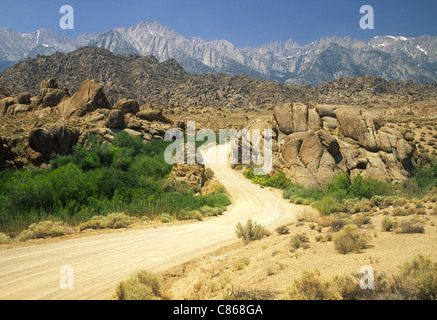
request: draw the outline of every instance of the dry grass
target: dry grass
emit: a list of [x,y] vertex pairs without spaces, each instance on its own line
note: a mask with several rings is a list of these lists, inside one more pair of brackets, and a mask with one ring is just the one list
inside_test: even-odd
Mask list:
[[160,299],[161,295],[160,290],[161,285],[161,281],[158,276],[146,270],[142,270],[131,276],[131,278],[118,284],[116,291],[117,296],[118,300],[156,300]]
[[124,213],[113,213],[106,216],[95,216],[89,220],[79,225],[79,229],[82,231],[88,229],[115,229],[126,228],[135,223],[136,219],[127,215]]
[[68,234],[72,232],[71,228],[64,225],[63,222],[58,222],[50,220],[42,221],[41,222],[32,224],[17,237],[19,241],[24,241],[32,239],[39,239],[46,238],[59,237]]
[[[291,235],[280,235],[276,232],[256,242],[245,244],[237,242],[229,247],[222,248],[215,252],[192,261],[190,266],[178,266],[161,274],[172,283],[166,286],[168,299],[256,299],[260,298],[271,299],[321,298],[326,299],[406,299],[417,297],[417,289],[420,285],[417,279],[411,279],[413,272],[407,277],[400,277],[399,268],[407,261],[411,261],[418,255],[426,256],[433,261],[437,261],[437,253],[434,248],[437,237],[437,216],[431,214],[429,207],[430,202],[423,201],[428,210],[426,216],[399,217],[398,222],[402,220],[420,219],[426,233],[394,233],[399,224],[389,232],[382,232],[380,227],[384,218],[392,219],[390,215],[376,214],[371,215],[359,214],[342,217],[347,223],[338,233],[351,228],[356,234],[358,239],[363,236],[366,240],[365,249],[361,249],[364,243],[357,240],[357,250],[343,254],[337,251],[335,242],[331,241],[336,233],[331,231],[331,223],[340,217],[325,217],[318,219],[320,223],[315,229],[313,222],[300,221],[300,227],[291,221],[287,226]],[[363,291],[359,286],[359,272],[362,265],[371,265],[375,272],[376,291]],[[364,217],[367,223],[358,223]],[[223,259],[215,259],[221,256],[228,256]],[[293,241],[300,244],[293,247]],[[215,283],[211,291],[211,282]]]

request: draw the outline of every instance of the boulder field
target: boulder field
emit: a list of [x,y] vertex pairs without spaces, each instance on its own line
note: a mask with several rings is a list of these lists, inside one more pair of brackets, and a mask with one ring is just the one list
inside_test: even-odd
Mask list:
[[402,132],[384,123],[383,119],[376,113],[361,108],[342,105],[318,105],[311,107],[301,103],[286,103],[275,108],[272,117],[259,118],[249,124],[249,128],[273,128],[273,161],[275,172],[281,171],[294,183],[310,188],[325,185],[338,174],[347,173],[353,178],[358,174],[368,177],[387,181],[400,182],[406,178],[415,166],[414,159],[417,152],[412,136],[409,132]]
[[164,115],[161,110],[152,109],[148,106],[140,106],[135,100],[123,98],[111,105],[104,92],[103,85],[95,80],[89,79],[82,82],[75,94],[70,94],[68,88],[59,88],[57,81],[53,78],[41,82],[38,96],[32,97],[27,91],[13,96],[4,88],[0,87],[0,111],[2,134],[0,141],[0,170],[21,168],[30,164],[37,166],[46,165],[53,157],[70,154],[77,143],[84,145],[89,136],[98,135],[110,143],[117,133],[124,131],[134,136],[139,137],[145,142],[163,138],[166,131],[172,127],[173,122]]

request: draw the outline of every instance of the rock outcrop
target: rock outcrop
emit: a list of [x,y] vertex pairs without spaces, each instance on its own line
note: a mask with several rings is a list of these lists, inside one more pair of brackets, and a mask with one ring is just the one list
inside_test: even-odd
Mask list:
[[56,123],[49,129],[41,128],[35,129],[30,132],[28,140],[30,149],[27,154],[29,160],[33,165],[38,165],[45,161],[47,161],[51,158],[58,155],[66,155],[71,153],[73,147],[78,141],[79,133],[70,129],[64,125]]
[[144,110],[139,112],[135,115],[139,118],[150,121],[158,121],[163,123],[170,124],[173,122],[163,115],[162,111],[158,110]]
[[72,117],[82,117],[87,114],[101,108],[112,109],[112,107],[105,95],[102,84],[101,84],[95,80],[85,80],[80,86],[78,90],[72,97],[67,100],[61,102],[58,106],[59,111],[61,115],[68,119]]
[[123,114],[131,114],[136,115],[140,110],[138,102],[132,99],[128,99],[124,98],[120,100],[114,105],[114,109],[116,110],[120,110]]
[[112,129],[124,129],[125,127],[124,115],[122,111],[118,110],[112,110],[109,114],[107,120],[105,124],[106,127]]
[[338,174],[348,172],[353,179],[357,174],[381,180],[400,181],[405,179],[414,167],[413,157],[416,151],[412,137],[395,129],[385,126],[379,115],[375,113],[344,105],[318,105],[313,108],[300,103],[294,103],[277,106],[274,110],[274,118],[278,134],[273,137],[279,147],[278,152],[273,156],[275,169],[282,172],[295,183],[309,188],[325,185]]
[[26,91],[13,96],[1,88],[0,111],[2,123],[0,129],[6,129],[0,133],[7,132],[6,140],[4,136],[0,148],[0,170],[17,168],[30,164],[37,166],[48,165],[49,161],[55,157],[70,154],[77,143],[84,145],[90,136],[99,134],[106,142],[111,142],[117,134],[123,131],[131,135],[142,139],[144,143],[163,138],[165,133],[172,125],[172,121],[167,118],[160,109],[153,109],[153,105],[140,107],[137,101],[132,99],[121,99],[112,107],[108,100],[101,84],[95,80],[86,80],[79,86],[79,90],[71,96],[67,88],[60,89],[55,79],[41,81],[38,95],[33,97]]

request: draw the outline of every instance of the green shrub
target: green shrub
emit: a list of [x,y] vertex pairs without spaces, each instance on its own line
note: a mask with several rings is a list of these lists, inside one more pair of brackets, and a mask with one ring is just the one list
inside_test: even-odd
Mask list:
[[274,230],[280,235],[290,234],[289,233],[289,227],[287,225],[283,225],[278,227]]
[[148,271],[142,270],[133,275],[127,280],[119,283],[116,289],[116,293],[118,300],[156,300],[160,299],[160,292],[161,280],[154,274]]
[[203,220],[203,216],[201,212],[197,210],[192,210],[194,211],[190,211],[186,213],[185,212],[184,218],[185,220],[198,219],[196,220],[201,221]]
[[265,229],[263,226],[249,219],[244,227],[240,222],[236,226],[236,233],[237,237],[242,239],[246,245],[247,244],[250,243],[249,242],[262,239],[264,235]]
[[399,233],[424,233],[424,228],[422,224],[420,222],[413,219],[409,220],[403,220],[399,222],[399,229],[396,230],[398,234]]
[[251,180],[252,182],[260,185],[264,187],[273,187],[279,189],[285,189],[291,185],[292,184],[290,180],[286,177],[284,173],[280,172],[273,174],[271,177],[267,175],[255,175],[252,168],[245,170],[243,173],[246,178]]
[[201,215],[208,216],[212,215],[213,210],[214,209],[208,206],[203,206],[198,210],[203,214]]
[[222,215],[226,210],[226,208],[220,207],[216,207],[212,209],[212,215],[215,216]]
[[392,215],[393,216],[406,216],[408,213],[409,212],[402,207],[397,207],[393,210]]
[[437,263],[433,263],[426,257],[419,255],[412,260],[401,265],[398,273],[394,280],[392,291],[397,292],[403,299],[414,300],[437,300]]
[[95,216],[93,217],[87,221],[80,224],[79,227],[80,230],[93,229],[105,229],[106,227],[106,217],[102,216]]
[[233,266],[233,270],[236,271],[242,270],[250,264],[250,260],[247,258],[242,258],[244,259],[240,259],[234,262]]
[[328,192],[333,193],[342,190],[346,190],[348,193],[351,187],[351,183],[349,174],[345,173],[337,175],[329,184],[328,183],[327,188],[326,188]]
[[397,226],[397,221],[393,220],[386,216],[381,220],[382,231],[390,231],[394,230]]
[[173,221],[173,217],[171,215],[167,214],[164,213],[164,214],[159,215],[159,220],[161,220],[161,222],[165,223],[169,223]]
[[361,198],[365,198],[369,199],[376,195],[383,195],[387,194],[392,189],[391,184],[381,181],[377,179],[367,178],[363,178],[361,174],[358,174],[353,180],[350,190],[351,194],[356,197]]
[[360,232],[357,226],[350,224],[352,225],[347,225],[339,232],[334,235],[334,244],[337,251],[343,254],[350,253],[348,252],[358,251],[366,247],[367,243],[369,239],[368,236]]
[[19,241],[24,241],[32,239],[36,239],[47,238],[62,236],[66,234],[72,232],[65,226],[64,226],[62,222],[58,222],[50,220],[45,220],[47,221],[42,221],[38,223],[31,224],[28,228],[29,229],[22,231],[18,237]]
[[333,288],[330,282],[324,281],[321,279],[320,272],[317,270],[312,272],[308,271],[304,271],[299,279],[295,280],[293,286],[289,289],[288,293],[290,299],[295,300],[337,300],[342,298]]
[[[54,218],[82,228],[102,228],[107,219],[92,217],[96,216],[105,216],[113,212],[124,212],[128,215],[141,218],[145,216],[151,218],[165,213],[174,217],[183,215],[182,210],[188,211],[198,210],[204,206],[221,209],[212,209],[210,215],[220,215],[231,202],[223,189],[204,196],[197,196],[186,184],[168,180],[172,167],[163,161],[164,151],[170,143],[161,140],[143,144],[142,140],[120,132],[113,141],[112,145],[104,142],[101,137],[91,136],[84,146],[76,146],[72,155],[60,157],[53,160],[49,169],[19,170],[0,174],[0,216],[3,222],[0,231],[10,234],[19,234],[25,226],[43,220],[49,215]],[[119,219],[112,224],[121,226],[126,224]]]
[[330,196],[327,196],[317,201],[312,204],[312,206],[316,209],[323,215],[328,215],[333,213],[336,212],[340,204],[338,200],[338,199],[335,198]]
[[133,224],[135,220],[135,218],[129,216],[124,213],[112,213],[107,216],[105,226],[106,224],[106,228],[113,229],[126,228]]
[[292,237],[290,242],[292,247],[295,249],[302,247],[309,242],[309,239],[306,233],[299,233],[301,234],[297,234]]
[[11,239],[8,235],[4,233],[0,233],[0,245],[2,244],[6,244],[10,242],[11,240]]

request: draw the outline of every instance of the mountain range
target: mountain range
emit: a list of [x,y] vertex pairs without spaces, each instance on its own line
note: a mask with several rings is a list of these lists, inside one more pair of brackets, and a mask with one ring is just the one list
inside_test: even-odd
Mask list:
[[112,105],[122,98],[135,99],[140,105],[158,103],[171,108],[181,106],[207,106],[221,108],[265,108],[272,109],[279,105],[292,101],[298,101],[307,103],[338,104],[398,107],[421,101],[435,101],[437,97],[437,82],[416,84],[411,81],[398,82],[370,76],[349,77],[334,80],[319,86],[286,85],[273,81],[259,79],[245,75],[207,74],[188,74],[174,58],[160,62],[153,56],[125,55],[117,55],[106,49],[94,47],[82,47],[72,52],[66,53],[58,52],[49,56],[42,55],[19,62],[0,73],[0,88],[14,95],[28,91],[33,97],[39,94],[40,84],[49,79],[55,79],[61,88],[65,87],[72,93],[76,92],[82,82],[88,79],[94,79],[102,84],[107,97]]
[[143,21],[134,26],[118,28],[99,34],[83,34],[74,39],[66,37],[49,29],[41,29],[28,34],[0,28],[0,72],[22,60],[40,55],[49,55],[57,52],[68,53],[85,46],[107,49],[116,54],[132,54],[145,57],[152,54],[160,63],[173,58],[190,74],[221,73],[232,75],[244,74],[252,77],[279,82],[286,85],[292,84],[318,86],[335,79],[368,75],[395,81],[406,81],[411,80],[417,83],[437,82],[437,37],[424,35],[416,38],[408,38],[400,36],[377,36],[369,40],[361,40],[348,37],[331,37],[318,40],[303,46],[290,39],[284,42],[280,41],[267,44],[263,46],[238,48],[226,40],[207,41],[193,37],[185,37],[168,27],[161,25],[157,20]]

